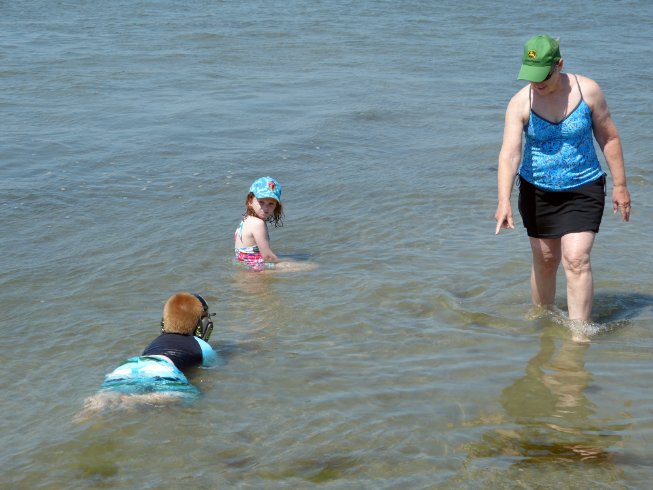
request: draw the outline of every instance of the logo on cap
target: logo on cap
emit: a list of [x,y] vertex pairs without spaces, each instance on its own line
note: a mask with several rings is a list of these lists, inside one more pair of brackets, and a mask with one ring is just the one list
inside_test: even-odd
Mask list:
[[276,185],[275,187],[275,182],[271,181],[268,181],[268,188],[269,190],[274,192]]
[[528,53],[528,57],[529,59],[533,59],[537,57],[537,53],[536,50],[529,50]]

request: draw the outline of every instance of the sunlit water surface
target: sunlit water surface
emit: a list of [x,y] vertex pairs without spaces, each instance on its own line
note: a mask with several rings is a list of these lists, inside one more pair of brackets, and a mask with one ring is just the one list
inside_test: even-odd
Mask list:
[[[650,449],[653,443],[651,241],[653,175],[650,139],[653,72],[650,62],[653,4],[642,1],[542,4],[519,8],[511,2],[323,1],[0,2],[1,212],[2,361],[1,484],[3,488],[442,488],[647,488],[653,474]],[[593,254],[596,295],[589,343],[576,343],[567,320],[564,281],[560,276],[557,310],[532,310],[528,280],[531,253],[519,220],[517,230],[494,237],[496,162],[507,100],[522,85],[516,79],[523,41],[546,28],[561,38],[566,69],[593,77],[602,85],[622,136],[634,206],[631,224],[619,222],[608,205]],[[225,363],[190,375],[203,394],[193,405],[113,413],[76,424],[73,417],[111,369],[137,353],[157,334],[163,301],[182,288],[203,294],[217,315],[212,341]],[[250,182],[261,175],[273,175],[283,184],[284,227],[270,230],[275,251],[318,263],[318,270],[291,274],[250,274],[232,267],[233,236]]]

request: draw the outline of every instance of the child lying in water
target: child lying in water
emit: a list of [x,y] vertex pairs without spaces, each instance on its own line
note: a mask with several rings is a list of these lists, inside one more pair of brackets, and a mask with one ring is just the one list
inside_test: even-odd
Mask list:
[[179,292],[170,297],[164,305],[162,324],[162,332],[144,350],[141,356],[130,358],[106,376],[99,392],[95,395],[86,399],[82,411],[75,417],[79,422],[95,414],[115,409],[130,409],[142,405],[158,405],[191,400],[199,394],[198,389],[189,382],[183,372],[194,366],[208,366],[216,364],[218,357],[207,341],[213,329],[213,325],[207,304],[201,296],[185,292]]

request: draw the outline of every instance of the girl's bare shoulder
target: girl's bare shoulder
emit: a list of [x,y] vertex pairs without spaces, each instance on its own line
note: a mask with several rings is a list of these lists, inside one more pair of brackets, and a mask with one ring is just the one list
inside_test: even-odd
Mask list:
[[254,230],[260,228],[265,228],[265,222],[261,219],[255,216],[248,215],[244,218],[243,223],[243,228],[246,230]]

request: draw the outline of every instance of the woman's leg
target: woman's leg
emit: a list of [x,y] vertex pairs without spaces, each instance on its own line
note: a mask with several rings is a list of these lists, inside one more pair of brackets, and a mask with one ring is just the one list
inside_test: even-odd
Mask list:
[[532,251],[533,260],[531,276],[531,282],[532,300],[535,305],[542,306],[553,305],[555,300],[556,286],[556,273],[561,260],[561,238],[546,239],[529,237]]
[[595,237],[595,233],[587,231],[576,233],[570,233],[562,237],[562,246],[563,266],[565,270],[567,281],[567,298],[569,319],[574,320],[589,321],[592,309],[593,293],[593,283],[590,256]]

